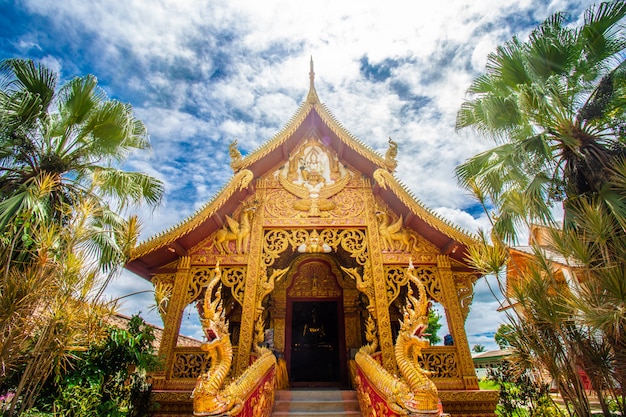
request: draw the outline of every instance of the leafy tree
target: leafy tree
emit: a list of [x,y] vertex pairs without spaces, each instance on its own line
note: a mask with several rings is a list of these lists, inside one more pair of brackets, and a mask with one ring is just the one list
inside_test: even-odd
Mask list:
[[[622,23],[626,15],[626,2],[612,1],[589,7],[580,27],[568,25],[562,12],[553,15],[531,33],[527,42],[514,38],[489,55],[486,73],[475,80],[469,90],[470,97],[462,106],[457,118],[457,129],[472,128],[495,141],[495,147],[473,157],[456,169],[460,183],[472,191],[492,221],[491,246],[483,233],[484,244],[470,250],[473,264],[481,273],[501,275],[506,267],[517,272],[519,279],[508,286],[508,304],[515,306],[509,313],[511,330],[502,336],[514,349],[514,363],[522,370],[543,370],[549,373],[574,414],[588,417],[590,406],[579,372],[582,368],[589,376],[606,416],[610,415],[606,391],[623,407],[626,382],[626,368],[623,364],[626,350],[625,311],[622,307],[626,302],[625,227],[626,223],[626,171],[624,135],[625,61],[626,40]],[[521,268],[508,256],[505,243],[515,244],[519,227],[528,230],[536,223],[555,227],[547,245],[532,240],[533,262]],[[556,227],[551,210],[554,203],[563,201],[565,220],[561,230]],[[558,274],[553,262],[556,255],[577,274],[568,280]]]
[[93,76],[78,77],[57,89],[58,75],[44,66],[27,60],[11,59],[0,62],[0,393],[12,387],[16,393],[8,414],[21,413],[33,406],[44,381],[52,374],[61,375],[73,356],[103,338],[101,320],[112,312],[115,305],[99,299],[106,285],[123,264],[138,235],[138,223],[136,217],[124,218],[123,213],[129,206],[145,202],[155,207],[160,201],[164,189],[159,181],[142,173],[126,172],[117,168],[131,152],[149,149],[145,127],[134,116],[129,105],[108,99]]
[[[494,141],[497,146],[471,158],[456,169],[460,183],[472,190],[480,201],[491,209],[497,208],[493,226],[498,236],[508,242],[516,242],[516,226],[528,226],[527,221],[553,224],[552,204],[565,198],[572,199],[591,193],[601,194],[611,208],[624,218],[626,213],[622,195],[617,195],[607,187],[615,163],[624,156],[626,65],[624,60],[626,43],[621,24],[626,12],[626,2],[614,1],[599,4],[586,10],[583,24],[579,27],[567,25],[565,13],[554,14],[533,31],[525,42],[515,37],[489,54],[486,73],[475,79],[468,90],[469,98],[463,103],[456,120],[456,129],[471,128]],[[564,208],[569,209],[569,199]]]
[[477,344],[472,347],[472,351],[476,353],[485,352],[486,350],[485,346],[484,346],[480,344]]
[[111,326],[108,330],[108,337],[100,343],[92,345],[86,353],[77,355],[72,368],[60,378],[60,382],[53,384],[57,387],[54,397],[54,408],[56,412],[66,416],[122,416],[135,417],[151,415],[152,407],[150,403],[150,387],[146,380],[146,371],[153,370],[159,363],[154,353],[152,343],[154,339],[153,329],[137,315],[130,318],[127,330]]
[[[13,251],[20,248],[28,239],[29,219],[21,217],[24,210],[30,210],[41,221],[64,225],[72,215],[71,207],[80,204],[92,204],[100,209],[90,225],[94,234],[88,248],[91,253],[97,256],[102,267],[106,270],[120,264],[128,248],[121,247],[115,231],[124,229],[125,220],[117,213],[131,204],[146,202],[154,206],[160,202],[163,191],[161,182],[143,173],[123,171],[113,165],[122,162],[132,151],[149,149],[149,144],[145,126],[133,115],[131,106],[108,98],[93,75],[75,78],[57,89],[58,75],[42,65],[29,60],[10,59],[0,62],[0,231],[9,241],[7,246],[11,260]],[[44,181],[49,183],[45,195],[33,194],[32,187]],[[15,232],[14,239],[8,239]]]
[[434,309],[429,309],[428,324],[427,333],[425,338],[430,341],[431,345],[435,345],[442,340],[438,335],[438,331],[443,325],[440,323],[441,317]]
[[507,339],[507,335],[515,329],[509,324],[503,323],[498,328],[494,336],[496,342],[500,349],[505,349],[511,345]]

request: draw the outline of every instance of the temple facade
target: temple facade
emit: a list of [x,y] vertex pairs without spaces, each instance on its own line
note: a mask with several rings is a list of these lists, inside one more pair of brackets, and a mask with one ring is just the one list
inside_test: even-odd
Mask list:
[[[378,154],[343,128],[317,97],[312,63],[308,96],[287,125],[259,149],[243,157],[234,142],[229,148],[233,177],[214,198],[188,219],[137,246],[125,268],[152,282],[164,328],[159,354],[165,359],[163,369],[153,375],[154,399],[161,405],[159,415],[191,415],[191,391],[213,360],[201,349],[177,344],[183,312],[190,305],[197,306],[202,320],[208,284],[219,271],[221,310],[227,323],[233,358],[229,368],[230,379],[241,375],[254,360],[257,341],[272,350],[285,374],[284,387],[327,387],[349,389],[355,386],[354,359],[358,350],[369,343],[381,367],[392,375],[399,374],[396,345],[406,298],[412,291],[407,267],[423,285],[427,299],[443,306],[453,344],[422,347],[418,360],[436,387],[444,412],[453,415],[492,416],[497,396],[479,389],[464,326],[471,305],[474,283],[479,277],[463,260],[475,238],[426,209],[395,177],[397,145],[390,140],[386,155]],[[216,336],[205,326],[208,341]],[[366,336],[375,333],[376,347]]]

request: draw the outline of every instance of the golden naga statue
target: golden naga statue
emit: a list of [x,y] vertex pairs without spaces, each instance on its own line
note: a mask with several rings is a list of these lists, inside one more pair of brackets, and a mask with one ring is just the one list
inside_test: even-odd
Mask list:
[[[221,271],[218,263],[215,267],[213,277],[207,286],[204,298],[202,325],[208,341],[202,344],[201,349],[209,354],[210,360],[210,369],[206,372],[199,376],[192,394],[194,415],[199,416],[237,415],[244,406],[244,401],[263,377],[276,363],[275,357],[268,349],[255,347],[260,357],[237,378],[224,388],[222,387],[232,363],[232,346],[221,298]],[[260,402],[271,404],[273,400],[273,389],[269,387],[264,390],[265,394]]]
[[403,221],[402,215],[399,219],[392,223],[391,218],[388,213],[382,210],[376,211],[376,216],[379,222],[379,233],[382,239],[383,246],[383,250],[388,251],[392,251],[396,250],[408,252],[417,248],[418,242],[417,237],[408,230],[402,227]]
[[419,298],[414,297],[410,284],[408,287],[407,300],[395,349],[396,358],[401,377],[394,376],[385,369],[372,356],[376,346],[376,340],[373,329],[373,321],[369,321],[367,327],[369,344],[361,348],[356,356],[356,362],[369,381],[382,394],[391,410],[399,414],[410,414],[439,416],[441,412],[436,385],[429,379],[430,373],[422,368],[417,360],[423,348],[430,344],[422,336],[427,328],[429,303],[424,285],[413,273],[413,266],[411,262],[406,272],[410,280],[418,289]]
[[239,223],[230,216],[226,215],[226,222],[223,227],[216,232],[213,244],[218,250],[222,254],[232,253],[228,243],[235,240],[236,244],[235,253],[239,254],[243,253],[247,250],[251,231],[251,224],[259,202],[255,200],[243,206],[240,216]]
[[425,287],[421,281],[413,274],[414,268],[411,261],[406,272],[409,278],[409,283],[414,283],[418,291],[419,299],[415,298],[410,284],[408,285],[407,302],[404,309],[402,321],[395,347],[396,360],[401,374],[410,387],[411,391],[415,397],[414,402],[421,411],[428,410],[433,413],[437,412],[439,401],[435,384],[429,378],[431,373],[423,369],[417,361],[422,349],[430,345],[429,341],[422,337],[428,326],[428,319],[430,303],[428,299]]

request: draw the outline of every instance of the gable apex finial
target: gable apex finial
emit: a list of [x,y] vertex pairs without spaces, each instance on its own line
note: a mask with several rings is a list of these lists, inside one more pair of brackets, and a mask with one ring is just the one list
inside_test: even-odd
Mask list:
[[319,99],[315,90],[314,80],[315,76],[314,69],[314,65],[312,56],[311,55],[310,62],[310,71],[309,75],[310,81],[310,87],[307,98],[307,102],[312,104],[316,103],[320,100]]

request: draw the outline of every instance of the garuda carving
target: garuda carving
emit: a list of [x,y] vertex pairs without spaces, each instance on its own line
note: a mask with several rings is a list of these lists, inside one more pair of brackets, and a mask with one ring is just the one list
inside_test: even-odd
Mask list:
[[308,180],[304,181],[300,184],[294,183],[279,174],[279,182],[286,190],[300,199],[293,204],[293,208],[301,212],[296,216],[301,217],[327,217],[331,214],[327,213],[337,206],[330,198],[345,188],[350,179],[349,174],[329,186],[322,178],[316,175],[310,176]]
[[215,235],[213,244],[221,254],[232,253],[228,243],[235,240],[236,244],[235,253],[242,254],[247,250],[249,242],[252,221],[259,202],[255,200],[247,204],[244,204],[241,211],[239,223],[230,216],[226,215],[226,222],[222,229],[218,230]]

